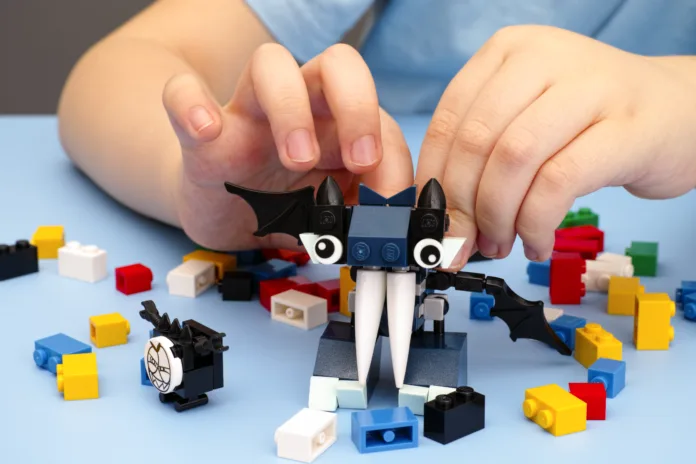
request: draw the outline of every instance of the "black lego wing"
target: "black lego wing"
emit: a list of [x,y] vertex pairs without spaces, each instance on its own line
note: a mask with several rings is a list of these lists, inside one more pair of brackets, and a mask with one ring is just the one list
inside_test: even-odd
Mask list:
[[310,186],[288,192],[267,192],[248,189],[226,182],[225,187],[229,193],[239,196],[249,204],[255,213],[258,223],[257,230],[253,235],[262,237],[272,233],[284,233],[292,236],[299,240],[300,233],[310,232],[312,208],[315,204],[314,193],[314,187]]

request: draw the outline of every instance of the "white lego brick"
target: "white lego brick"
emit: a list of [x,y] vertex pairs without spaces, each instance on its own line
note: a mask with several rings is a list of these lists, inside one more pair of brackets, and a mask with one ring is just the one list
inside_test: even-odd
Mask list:
[[338,408],[337,395],[337,391],[339,380],[340,379],[331,377],[312,376],[310,379],[309,396],[309,402],[308,407],[313,410],[330,411],[334,411]]
[[423,305],[424,318],[427,320],[440,321],[444,320],[446,303],[447,299],[447,295],[441,294],[443,295],[437,294],[439,295],[430,295],[425,298]]
[[62,276],[92,283],[102,280],[107,277],[107,252],[94,245],[83,245],[76,241],[70,241],[58,250],[58,273]]
[[545,318],[549,323],[552,322],[562,316],[564,312],[562,309],[544,307],[544,314]]
[[420,284],[416,285],[415,290],[415,295],[416,297],[420,297],[426,290],[427,279],[423,278]]
[[185,262],[178,266],[167,274],[166,280],[170,295],[194,298],[210,288],[215,283],[216,273],[215,263],[193,259]]
[[420,386],[405,385],[399,389],[398,398],[398,407],[409,407],[414,415],[424,415],[424,405],[428,399],[429,388]]
[[312,462],[337,441],[337,417],[335,413],[313,410],[304,408],[276,430],[274,438],[277,448],[277,457],[308,463]]
[[357,381],[339,380],[336,391],[338,407],[344,409],[367,409],[367,389],[365,385],[362,385]]
[[434,400],[437,396],[441,395],[445,395],[455,391],[455,388],[448,387],[434,386],[430,386],[428,390],[428,395],[427,400],[428,402]]
[[271,319],[302,329],[309,330],[328,322],[327,300],[295,290],[289,290],[282,293],[275,295],[271,298]]
[[355,305],[355,290],[353,290],[348,293],[348,308],[351,313],[354,313]]
[[[630,257],[625,257],[621,255],[614,255],[620,258],[613,258],[602,260],[586,260],[586,273],[582,275],[582,280],[586,287],[586,291],[603,292],[607,292],[611,276],[632,277],[634,273],[634,268],[630,261]],[[629,263],[624,259],[621,258],[629,258]]]
[[626,265],[632,265],[632,257],[620,254],[607,252],[603,252],[598,255],[596,259],[597,261],[608,262],[620,263]]

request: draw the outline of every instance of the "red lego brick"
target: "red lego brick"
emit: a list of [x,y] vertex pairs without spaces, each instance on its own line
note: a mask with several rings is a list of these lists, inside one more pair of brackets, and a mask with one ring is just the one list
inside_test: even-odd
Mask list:
[[143,292],[151,290],[153,277],[152,271],[147,267],[141,264],[134,264],[117,268],[115,270],[116,289],[121,292],[127,295]]
[[300,292],[308,294],[314,296],[319,296],[318,294],[319,290],[316,282],[307,282],[295,288],[294,289]]
[[586,271],[586,266],[585,261],[579,253],[570,253],[554,251],[552,255],[550,267],[550,282],[549,291],[551,304],[580,304],[582,296],[585,296],[585,286],[582,280],[582,276]]
[[569,383],[569,392],[576,397],[587,404],[587,420],[606,420],[606,406],[607,394],[603,384],[601,383]]
[[597,242],[597,251],[600,252],[604,251],[604,232],[595,226],[593,225],[584,225],[556,230],[556,238],[588,240]]
[[591,240],[559,237],[556,237],[554,245],[554,251],[567,252],[574,252],[579,253],[585,259],[594,260],[597,256],[599,242]]
[[265,249],[261,251],[263,255],[266,260],[275,259],[280,259],[286,261],[292,262],[298,266],[303,266],[307,264],[310,260],[309,254],[303,251],[298,251],[283,249]]
[[259,300],[262,306],[268,311],[270,311],[271,305],[271,299],[273,296],[306,284],[311,283],[309,279],[303,276],[293,276],[293,277],[277,279],[265,280],[259,282]]
[[327,300],[327,309],[329,313],[334,312],[338,312],[340,308],[340,279],[333,279],[309,284],[305,284],[299,287],[295,288],[295,290],[313,295]]

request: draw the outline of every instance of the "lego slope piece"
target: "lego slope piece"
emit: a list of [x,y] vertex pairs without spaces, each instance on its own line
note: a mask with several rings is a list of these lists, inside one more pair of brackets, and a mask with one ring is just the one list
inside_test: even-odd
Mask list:
[[215,282],[216,273],[214,264],[210,262],[191,259],[185,262],[169,272],[166,279],[170,295],[194,298],[210,288]]
[[335,413],[313,410],[304,408],[276,430],[274,438],[277,448],[277,457],[308,463],[312,462],[337,441],[337,417]]
[[626,315],[631,316],[635,314],[636,297],[644,293],[644,287],[640,285],[640,281],[638,277],[628,277],[610,276],[608,291],[607,313],[611,315]]
[[569,383],[569,389],[570,393],[587,404],[587,420],[606,420],[606,407],[607,393],[603,385],[596,383]]
[[228,254],[215,252],[206,250],[197,250],[184,256],[183,261],[184,263],[190,260],[195,260],[209,262],[215,265],[216,273],[216,279],[219,280],[224,277],[225,272],[234,270],[236,268],[237,260],[236,256]]
[[107,252],[94,245],[83,245],[76,241],[71,241],[58,250],[58,269],[59,275],[70,278],[90,283],[94,283],[104,279],[107,275]]
[[345,316],[350,317],[351,313],[348,303],[348,297],[349,293],[355,289],[356,283],[352,279],[350,273],[350,266],[342,266],[340,269],[340,305],[339,312]]
[[102,348],[126,344],[130,328],[129,322],[119,313],[113,313],[96,316],[93,316],[89,318],[90,326],[90,338],[93,344],[98,348]]
[[151,290],[153,277],[152,271],[147,267],[139,263],[121,267],[115,269],[115,273],[116,289],[126,295],[130,295]]
[[95,353],[86,353],[82,354],[72,354],[63,356],[63,362],[57,366],[56,370],[57,374],[57,388],[59,392],[62,392],[65,400],[77,400],[94,399],[99,398],[97,361]]
[[614,398],[625,388],[626,382],[626,362],[610,359],[600,358],[588,368],[588,382],[601,384],[605,388],[608,398]]
[[529,282],[533,284],[545,286],[549,287],[550,279],[550,260],[547,260],[543,262],[529,262],[527,268],[527,274],[529,278]]
[[326,300],[304,293],[294,290],[288,290],[271,298],[271,316],[272,320],[279,321],[298,328],[309,330],[323,324],[328,322],[327,304]]
[[548,385],[529,389],[525,391],[525,399],[523,403],[523,411],[525,416],[553,435],[561,436],[586,430],[587,404],[555,384]]
[[577,212],[569,211],[566,215],[559,228],[560,229],[585,225],[592,225],[598,228],[599,224],[599,216],[593,212],[590,208],[585,207],[579,208]]
[[64,226],[39,226],[31,238],[31,244],[36,246],[38,250],[38,259],[57,259],[58,255],[58,249],[65,245],[64,230]]
[[439,395],[424,405],[424,436],[441,444],[447,444],[481,430],[485,427],[485,396],[475,391],[470,387],[463,386],[445,395]]
[[351,416],[351,437],[356,447],[361,454],[375,452],[414,448],[418,447],[418,420],[408,407],[401,407],[401,408],[373,410],[353,412]]
[[92,349],[90,346],[59,332],[58,334],[35,341],[35,349],[33,353],[33,358],[37,366],[47,370],[55,374],[57,365],[62,363],[63,355],[91,353]]
[[585,260],[577,253],[569,253],[554,251],[552,255],[550,267],[550,284],[549,291],[551,304],[580,304],[582,297],[585,296],[585,286],[582,280],[582,276],[586,271]]
[[253,275],[251,272],[242,270],[226,271],[223,278],[218,285],[218,291],[221,295],[223,301],[248,301],[252,299],[254,290],[253,279]]
[[493,318],[490,313],[491,308],[495,305],[495,298],[491,295],[487,295],[485,291],[481,293],[471,293],[470,298],[470,319],[479,320],[492,320]]
[[0,281],[6,280],[38,272],[38,252],[36,246],[32,245],[27,240],[19,240],[13,245],[0,244]]
[[587,291],[602,292],[608,292],[609,284],[612,276],[629,277],[633,277],[634,270],[632,265],[618,262],[591,260],[586,261],[586,272],[582,277],[583,282]]
[[587,369],[600,358],[614,359],[620,361],[622,360],[622,343],[610,333],[602,328],[601,325],[594,323],[588,323],[582,328],[576,329],[576,337],[574,358]]
[[626,256],[630,256],[635,270],[634,273],[637,276],[657,276],[658,256],[658,243],[652,242],[631,242],[631,246],[625,250]]
[[575,350],[576,330],[585,326],[587,322],[585,319],[568,315],[562,315],[561,317],[549,322],[549,324],[556,334],[571,350]]
[[666,293],[655,293],[645,294],[637,295],[635,310],[633,338],[633,342],[637,350],[668,350],[674,338],[674,328],[670,323],[676,312],[675,304]]

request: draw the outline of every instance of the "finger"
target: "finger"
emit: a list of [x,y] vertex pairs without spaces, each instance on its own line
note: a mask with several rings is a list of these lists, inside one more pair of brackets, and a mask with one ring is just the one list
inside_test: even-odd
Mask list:
[[301,71],[291,54],[282,46],[275,44],[266,44],[257,49],[243,73],[241,77],[234,95],[228,106],[229,110],[235,112],[243,112],[257,119],[267,119],[270,124],[280,160],[287,169],[295,171],[306,171],[314,167],[319,159],[319,149],[307,89]]
[[[536,174],[545,162],[591,125],[598,121],[603,105],[603,97],[598,93],[578,94],[577,89],[583,87],[572,83],[553,85],[522,112],[505,130],[496,142],[482,175],[476,200],[476,223],[480,234],[479,243],[489,253],[495,252],[496,257],[505,257],[510,253],[516,236],[515,224],[519,210]],[[563,109],[565,117],[559,117],[559,109]]]
[[336,121],[336,126],[343,163],[348,170],[357,174],[368,172],[380,163],[383,155],[380,120],[379,105],[376,88],[371,74],[363,59],[357,51],[348,45],[339,44],[333,46],[304,65],[302,71],[315,114],[330,116]]

